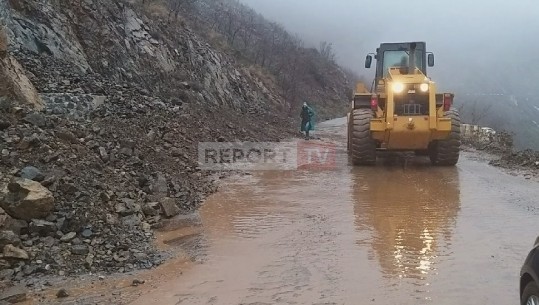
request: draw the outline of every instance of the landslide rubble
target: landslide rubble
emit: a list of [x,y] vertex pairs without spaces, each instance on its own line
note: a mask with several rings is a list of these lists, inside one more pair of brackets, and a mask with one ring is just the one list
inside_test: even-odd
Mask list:
[[513,135],[508,132],[502,131],[489,136],[473,135],[462,138],[464,144],[480,151],[486,152],[496,157],[488,162],[492,165],[508,169],[515,169],[522,170],[535,175],[539,175],[539,152],[530,149],[524,150],[516,150],[513,144]]
[[[164,219],[195,211],[206,196],[216,190],[214,182],[221,174],[199,170],[197,162],[197,144],[202,141],[275,141],[293,135],[297,124],[275,109],[284,101],[279,95],[268,90],[262,81],[247,74],[228,57],[212,49],[188,29],[170,30],[163,22],[140,15],[125,2],[79,1],[79,6],[47,1],[6,1],[0,4],[0,16],[8,24],[7,32],[11,42],[8,54],[0,60],[20,63],[20,68],[13,72],[15,76],[27,79],[39,96],[15,94],[10,87],[0,88],[0,281],[37,281],[41,275],[73,275],[91,272],[98,273],[124,272],[157,266],[167,257],[153,246],[153,229],[158,228]],[[98,32],[101,40],[108,48],[94,44]],[[149,35],[161,31],[160,39]]]

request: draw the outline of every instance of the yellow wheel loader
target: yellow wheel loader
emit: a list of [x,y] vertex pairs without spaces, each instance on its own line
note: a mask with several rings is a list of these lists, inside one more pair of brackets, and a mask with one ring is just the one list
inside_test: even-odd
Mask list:
[[460,149],[460,119],[457,110],[453,106],[454,93],[437,93],[436,84],[427,75],[427,67],[434,67],[434,54],[426,51],[426,42],[404,42],[402,43],[382,43],[375,53],[368,54],[364,66],[370,69],[373,57],[376,59],[376,73],[370,92],[360,83],[356,88],[348,115],[347,142],[348,152],[354,165],[376,165],[377,151],[411,151],[418,155],[429,156],[433,165],[454,166],[458,162]]

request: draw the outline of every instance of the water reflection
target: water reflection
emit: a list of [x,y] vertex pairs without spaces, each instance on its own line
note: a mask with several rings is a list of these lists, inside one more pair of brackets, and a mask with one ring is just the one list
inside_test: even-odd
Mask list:
[[438,257],[446,254],[460,206],[459,177],[457,168],[434,168],[429,166],[413,165],[407,169],[386,167],[370,168],[354,168],[352,172],[354,181],[353,197],[354,201],[355,224],[359,233],[358,244],[369,247],[370,259],[377,259],[385,278],[404,278],[425,279],[427,275],[436,271],[436,262]]

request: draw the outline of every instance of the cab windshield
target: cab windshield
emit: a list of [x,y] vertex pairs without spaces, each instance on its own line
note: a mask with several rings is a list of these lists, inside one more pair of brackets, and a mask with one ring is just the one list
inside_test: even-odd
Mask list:
[[[384,51],[383,68],[383,76],[386,77],[388,73],[389,67],[408,67],[409,62],[409,56],[408,51],[401,51],[396,50],[392,51]],[[416,51],[415,56],[416,57],[415,62],[415,66],[420,69],[423,67],[423,58],[421,52]]]

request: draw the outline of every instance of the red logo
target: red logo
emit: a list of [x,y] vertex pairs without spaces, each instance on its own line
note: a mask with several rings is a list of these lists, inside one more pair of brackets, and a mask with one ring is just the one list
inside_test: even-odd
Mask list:
[[297,159],[297,165],[298,169],[308,169],[323,170],[332,169],[336,168],[336,150],[335,145],[326,143],[306,142],[298,142]]

